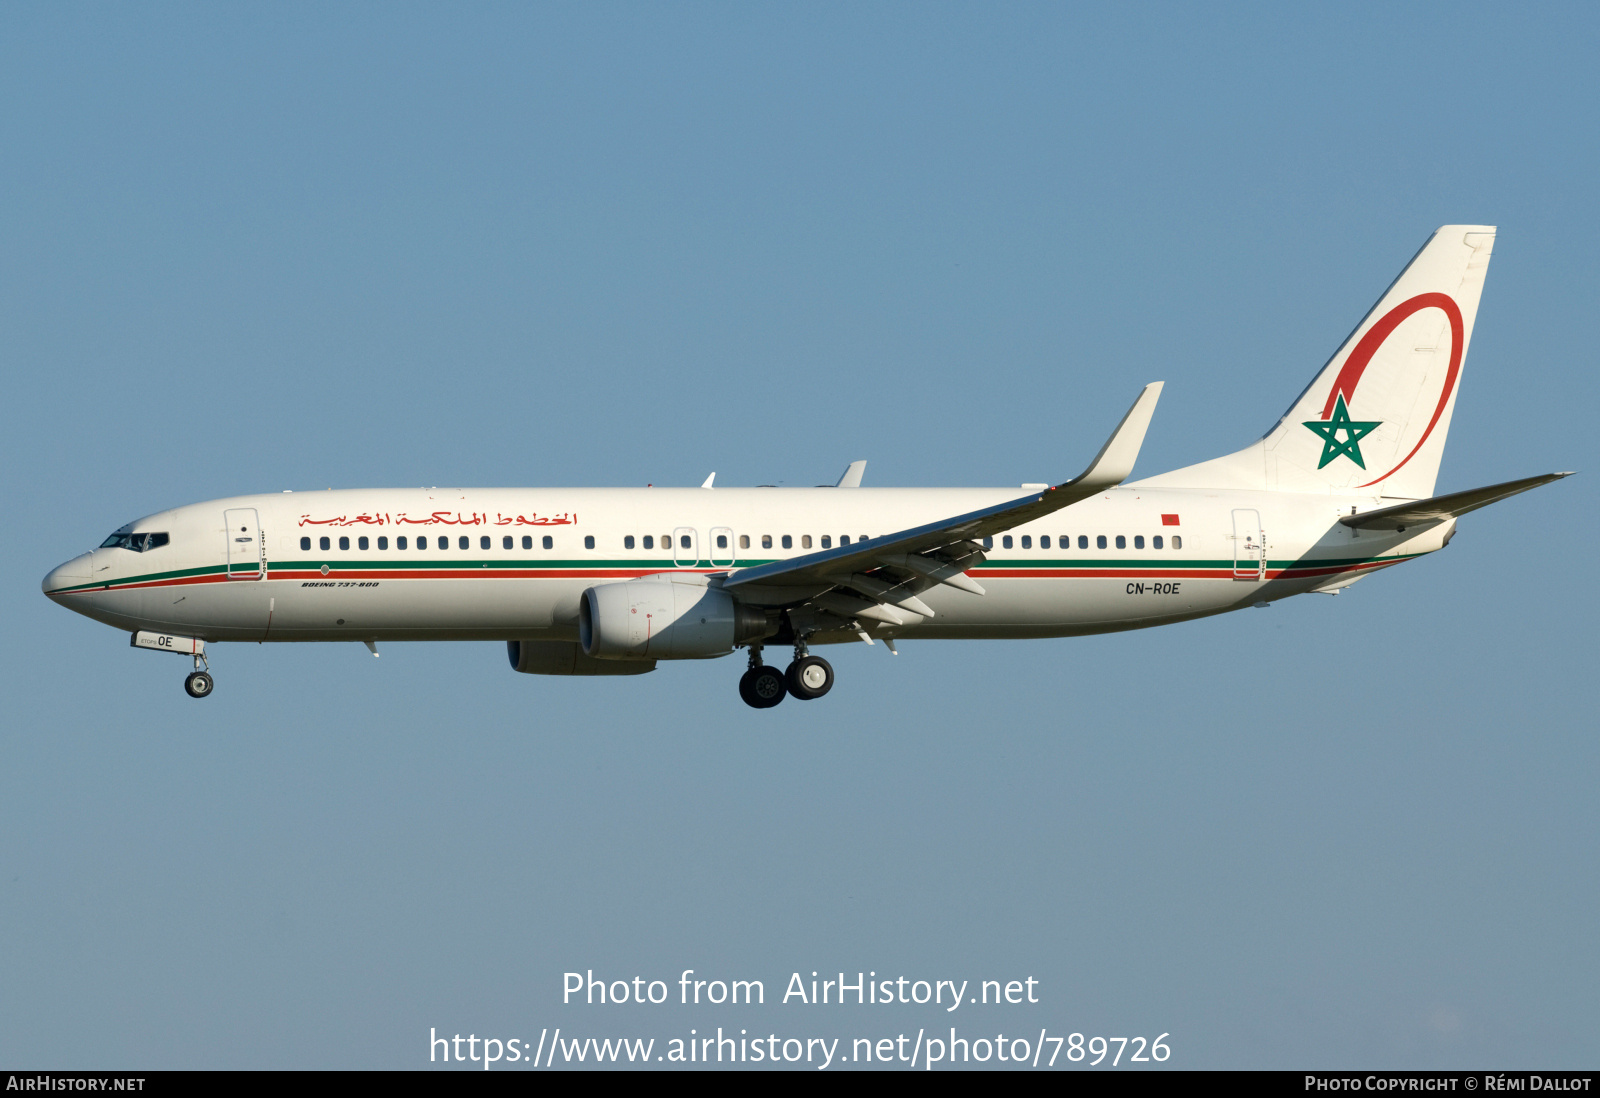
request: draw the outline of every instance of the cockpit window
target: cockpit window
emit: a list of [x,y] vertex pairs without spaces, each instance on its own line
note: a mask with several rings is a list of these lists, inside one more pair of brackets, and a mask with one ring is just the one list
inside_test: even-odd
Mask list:
[[119,532],[111,535],[102,543],[101,548],[109,548],[114,547],[127,549],[137,552],[142,552],[168,545],[169,535],[164,532],[152,532],[130,533]]

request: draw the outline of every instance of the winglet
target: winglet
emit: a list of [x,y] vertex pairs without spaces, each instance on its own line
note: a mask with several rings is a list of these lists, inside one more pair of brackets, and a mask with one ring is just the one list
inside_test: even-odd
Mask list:
[[1164,384],[1156,381],[1147,385],[1089,467],[1078,477],[1058,487],[1072,486],[1092,490],[1113,487],[1130,476]]
[[860,488],[863,475],[867,463],[864,459],[851,462],[837,483],[835,487],[846,488]]
[[717,474],[713,471],[706,479],[701,486],[703,489],[710,489],[714,487],[714,479]]

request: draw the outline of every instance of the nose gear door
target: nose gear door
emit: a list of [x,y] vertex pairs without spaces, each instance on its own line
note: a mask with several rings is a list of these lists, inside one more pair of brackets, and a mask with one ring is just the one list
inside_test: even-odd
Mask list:
[[225,511],[226,555],[226,572],[228,580],[259,580],[265,576],[267,569],[265,548],[256,509],[229,509]]

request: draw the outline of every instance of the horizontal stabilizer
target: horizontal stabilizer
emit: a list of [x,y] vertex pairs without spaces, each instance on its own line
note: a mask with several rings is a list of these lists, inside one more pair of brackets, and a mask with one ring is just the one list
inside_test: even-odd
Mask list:
[[1572,472],[1557,472],[1403,504],[1341,518],[1340,523],[1355,529],[1403,530],[1407,527],[1440,521],[1467,513],[1542,485],[1570,476]]

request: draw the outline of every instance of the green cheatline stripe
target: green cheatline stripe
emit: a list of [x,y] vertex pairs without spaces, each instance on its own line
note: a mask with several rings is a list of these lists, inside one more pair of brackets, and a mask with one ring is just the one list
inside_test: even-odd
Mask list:
[[98,589],[109,586],[119,586],[136,583],[145,583],[163,580],[224,573],[227,566],[218,565],[145,574],[102,582],[92,582],[56,589],[56,593]]
[[[1143,557],[1126,559],[1056,559],[1042,560],[1029,558],[1004,560],[991,559],[973,566],[970,570],[1034,568],[1093,569],[1163,568],[1174,569],[1231,569],[1236,565],[1233,559],[1202,560],[1174,557]],[[1397,561],[1410,559],[1421,554],[1407,554],[1385,557],[1339,558],[1316,558],[1269,560],[1266,567],[1273,570],[1315,567],[1346,567],[1382,561]],[[1240,564],[1254,566],[1259,562],[1244,559]]]
[[[273,571],[319,571],[325,563],[332,574],[343,571],[408,570],[435,568],[510,570],[674,569],[680,567],[717,568],[744,568],[772,562],[766,559],[739,560],[733,565],[706,563],[681,566],[670,560],[609,559],[551,560],[547,559],[511,560],[458,559],[440,555],[419,558],[349,561],[269,561],[269,579]],[[1181,558],[1089,559],[1024,559],[988,560],[974,569],[1092,569],[1167,568],[1233,570],[1234,560],[1197,560]],[[227,566],[219,565],[151,573],[104,582],[93,582],[57,589],[57,593],[99,589],[226,573]],[[1335,558],[1268,561],[1270,570],[1301,568],[1345,568],[1367,564],[1410,560],[1423,554],[1408,554],[1385,557]]]

